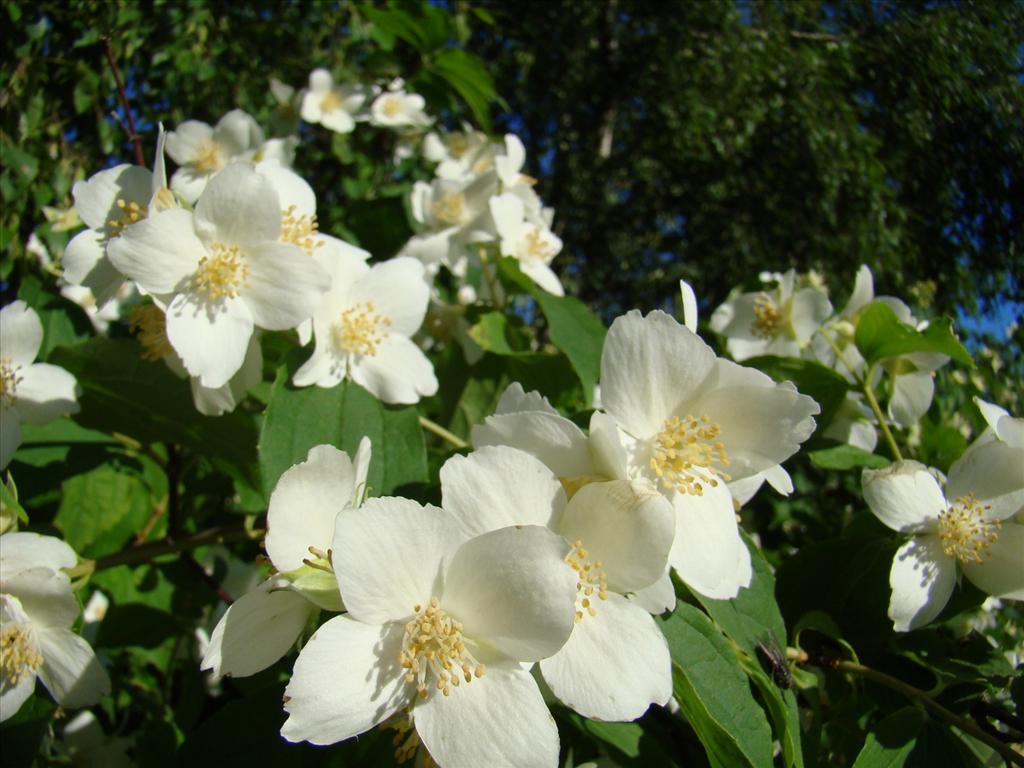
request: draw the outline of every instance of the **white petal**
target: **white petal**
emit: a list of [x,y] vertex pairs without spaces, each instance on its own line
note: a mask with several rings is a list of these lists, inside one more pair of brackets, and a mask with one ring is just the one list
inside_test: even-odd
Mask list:
[[624,436],[612,417],[601,411],[595,411],[591,416],[589,441],[591,454],[598,474],[615,479],[625,479],[628,474],[627,470],[629,463],[628,453],[624,441]]
[[424,277],[424,269],[422,263],[415,259],[406,257],[397,257],[375,265],[351,288],[350,301],[354,303],[372,302],[374,310],[390,320],[389,332],[409,337],[416,333],[422,324],[429,300],[429,288]]
[[892,591],[888,614],[898,632],[908,631],[927,624],[937,616],[945,606],[952,592],[956,579],[956,560],[944,555],[940,539],[932,534],[913,538],[902,546],[895,555],[890,574],[890,584]]
[[424,605],[443,590],[443,566],[463,540],[450,516],[437,507],[423,507],[411,500],[395,497],[368,499],[360,508],[346,509],[338,515],[332,547],[334,565],[339,587],[350,615],[358,620],[376,624],[405,619],[413,614],[417,605]]
[[192,214],[184,209],[169,209],[149,217],[125,229],[122,235],[110,242],[107,249],[108,257],[116,269],[139,284],[146,292],[159,294],[175,292],[183,287],[183,282],[193,274],[201,258],[206,257],[206,249],[194,232]]
[[444,594],[440,599],[443,608],[464,624],[464,636],[493,647],[517,661],[535,661],[553,654],[564,644],[573,627],[576,593],[576,572],[563,560],[569,549],[564,540],[549,530],[538,526],[513,526],[490,532],[469,540],[456,551],[447,570]]
[[251,270],[243,295],[257,326],[271,330],[283,330],[293,328],[314,314],[330,284],[330,278],[321,265],[293,244],[266,242],[247,248],[246,261]]
[[231,245],[255,243],[263,241],[276,241],[280,235],[281,207],[273,183],[247,163],[234,163],[227,166],[210,180],[195,208],[195,231],[208,244],[215,242]]
[[398,661],[403,634],[403,626],[396,624],[378,626],[361,623],[346,616],[337,616],[321,626],[302,650],[295,664],[291,679],[285,691],[285,708],[289,716],[281,731],[283,737],[291,742],[308,741],[315,744],[331,744],[363,733],[386,719],[408,703],[408,691]]
[[675,609],[676,599],[675,589],[670,576],[670,571],[668,567],[659,579],[651,585],[637,591],[628,597],[650,613],[659,614]]
[[613,592],[604,601],[596,601],[596,615],[584,617],[575,627],[566,645],[555,655],[539,663],[545,680],[559,700],[585,717],[608,721],[631,721],[641,716],[651,704],[665,705],[672,694],[671,660],[665,638],[648,612]]
[[23,422],[38,425],[45,424],[65,414],[76,413],[80,410],[76,397],[77,382],[74,376],[62,368],[47,363],[38,363],[22,368],[19,374],[22,380],[18,383],[15,405]]
[[419,737],[435,762],[447,768],[552,768],[558,764],[559,742],[557,727],[532,676],[516,666],[489,665],[485,675],[453,690],[450,696],[431,695],[414,708],[414,723]]
[[168,133],[165,142],[166,153],[179,165],[186,165],[192,163],[205,149],[213,139],[213,128],[205,123],[194,120],[187,120],[174,130]]
[[104,247],[104,235],[96,230],[86,229],[75,236],[67,245],[62,262],[64,269],[64,279],[69,283],[75,285],[83,285],[91,289],[95,297],[96,305],[101,307],[114,296],[124,281],[124,277],[107,259]]
[[264,160],[256,165],[256,172],[270,179],[277,193],[282,211],[287,210],[291,206],[295,206],[295,216],[310,216],[316,214],[316,196],[311,186],[299,175],[279,162]]
[[981,563],[966,563],[962,566],[965,574],[970,581],[981,590],[992,596],[1016,600],[1024,600],[1024,525],[1009,521],[1005,521],[997,533],[998,539],[990,546]]
[[108,234],[112,234],[110,223],[124,218],[124,213],[118,202],[138,204],[144,212],[147,207],[151,196],[152,174],[148,169],[137,165],[122,164],[113,168],[99,172],[86,181],[75,182],[72,192],[75,202],[75,209],[88,227],[95,230],[101,230]]
[[518,382],[513,382],[506,389],[501,396],[495,409],[495,415],[501,415],[529,411],[538,411],[557,415],[558,411],[548,402],[547,398],[536,391],[526,392]]
[[916,424],[927,411],[931,403],[934,392],[934,381],[931,372],[918,372],[899,375],[893,378],[893,391],[888,406],[889,416],[899,425],[906,427]]
[[20,425],[20,417],[14,407],[0,406],[0,470],[5,469],[14,455],[22,440]]
[[681,302],[684,320],[684,324],[688,329],[694,333],[698,333],[698,324],[699,314],[697,298],[691,285],[687,281],[680,279]]
[[601,365],[602,398],[605,409],[627,433],[644,440],[659,432],[665,419],[693,395],[713,365],[714,353],[701,339],[663,312],[655,311],[644,317],[634,310],[614,320],[606,338]]
[[[730,341],[737,340],[763,343],[767,341],[757,334],[754,330],[757,317],[754,310],[755,305],[761,295],[760,292],[751,292],[738,295],[728,300],[715,309],[710,320],[710,326],[715,332],[728,337]],[[737,357],[738,361],[745,358]]]
[[275,582],[272,578],[239,598],[231,605],[213,630],[208,648],[202,660],[201,669],[212,670],[216,676],[249,676],[265,669],[284,656],[294,645],[315,607],[301,595],[288,589],[273,589]]
[[472,442],[475,447],[506,445],[530,453],[560,477],[575,477],[592,474],[594,470],[587,437],[579,427],[569,420],[557,413],[545,411],[532,411],[489,416],[482,425],[475,425],[472,429]]
[[[34,566],[17,572],[9,576],[4,572],[3,593],[18,598],[22,608],[37,629],[64,629],[71,626],[79,615],[79,606],[72,592],[69,578],[62,572],[53,570],[44,566]],[[7,534],[2,538],[6,539],[13,534]],[[4,548],[8,544],[4,541]]]
[[519,263],[522,272],[529,277],[539,286],[548,292],[556,296],[564,296],[564,289],[558,277],[548,265],[538,261],[527,261]]
[[[950,467],[946,488],[948,500],[952,502],[963,496],[973,495],[980,504],[987,507],[986,518],[1004,520],[1016,514],[1024,508],[1024,448],[1013,447],[1001,441],[992,441],[975,448],[967,453]],[[1024,571],[1024,559],[1022,559],[1022,571]]]
[[37,355],[43,339],[43,328],[37,313],[23,301],[17,300],[5,306],[0,312],[0,348],[4,357],[10,360],[15,365],[26,365],[32,363]]
[[467,456],[454,455],[441,467],[442,506],[453,518],[468,537],[516,524],[547,526],[564,510],[566,499],[561,484],[548,468],[536,458],[522,451],[503,446],[481,448]]
[[854,288],[846,306],[842,312],[842,316],[847,318],[851,317],[862,307],[871,302],[874,298],[873,276],[869,268],[865,265],[861,265],[856,275]]
[[325,127],[339,133],[348,133],[354,130],[355,126],[355,121],[349,112],[340,108],[322,113],[319,122]]
[[60,705],[69,708],[76,708],[93,704],[110,691],[110,679],[87,641],[67,629],[50,628],[37,633],[37,639],[44,661],[38,672],[40,679]]
[[310,358],[298,369],[293,377],[293,384],[298,387],[315,385],[326,388],[334,387],[345,378],[345,369],[343,364],[338,362],[337,358],[325,349],[326,345],[320,344],[314,351]]
[[189,204],[195,204],[205,190],[215,171],[201,171],[192,166],[184,166],[175,171],[170,180],[170,190]]
[[5,677],[0,679],[0,723],[15,715],[23,704],[32,694],[35,688],[36,677],[33,673],[21,678],[16,685],[11,686]]
[[523,203],[514,194],[506,193],[489,199],[489,208],[499,237],[505,240],[518,241],[524,225],[524,210]]
[[352,499],[355,488],[355,477],[351,460],[346,453],[330,445],[319,445],[309,450],[307,460],[288,469],[281,476],[270,497],[267,519],[268,530],[265,539],[265,547],[270,560],[279,571],[286,572],[302,567],[304,559],[310,558],[309,546],[325,551],[331,548],[337,515]]
[[593,561],[601,561],[609,589],[622,593],[635,591],[651,584],[661,577],[665,570],[676,529],[676,515],[671,502],[659,493],[650,491],[624,480],[586,484],[570,500],[556,530],[570,542],[581,541]]
[[246,305],[241,298],[224,299],[216,304],[201,303],[190,294],[178,294],[169,306],[166,315],[166,329],[168,339],[180,357],[190,375],[198,377],[203,386],[217,388],[225,384],[242,366],[253,330],[253,321]]
[[796,292],[792,300],[790,320],[799,344],[806,344],[812,336],[832,314],[832,306],[825,291],[818,288],[805,288]]
[[374,356],[361,356],[353,365],[350,371],[351,378],[385,403],[414,404],[422,398],[436,394],[438,384],[432,364],[420,348],[408,338],[392,333],[378,348]]
[[237,157],[256,148],[263,143],[264,138],[262,130],[252,116],[240,109],[234,109],[224,115],[218,122],[214,130],[214,139],[228,157]]
[[19,572],[34,567],[44,567],[55,571],[64,568],[71,568],[76,564],[78,559],[73,549],[64,541],[53,536],[47,536],[31,532],[17,531],[4,534],[0,548],[0,578],[7,579]]
[[885,469],[877,470],[865,469],[862,474],[862,493],[870,509],[880,521],[894,530],[906,533],[921,531],[933,527],[939,515],[948,505],[935,476],[922,464],[911,461],[895,462]]
[[739,534],[731,497],[726,485],[720,484],[716,487],[707,486],[702,496],[676,494],[673,501],[676,512],[676,534],[669,561],[684,582],[692,589],[712,599],[729,599],[736,596],[740,588],[749,586],[752,573],[749,553]]

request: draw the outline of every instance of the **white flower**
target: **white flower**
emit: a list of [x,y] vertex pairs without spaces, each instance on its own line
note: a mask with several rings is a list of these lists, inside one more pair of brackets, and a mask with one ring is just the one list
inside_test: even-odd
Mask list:
[[406,126],[421,127],[428,125],[434,120],[425,113],[425,101],[423,97],[417,94],[410,94],[401,89],[394,90],[388,89],[374,100],[370,108],[370,121],[373,125],[388,127],[402,127]]
[[810,341],[814,333],[831,314],[832,308],[825,290],[813,286],[796,289],[796,275],[794,270],[790,270],[777,278],[778,285],[772,289],[740,294],[726,301],[713,312],[710,323],[712,330],[727,337],[727,347],[731,356],[738,361],[761,355],[770,355],[799,357],[803,349]]
[[749,553],[739,534],[727,482],[747,478],[775,467],[796,452],[813,431],[819,406],[788,383],[778,384],[760,372],[717,357],[701,339],[664,312],[656,311],[645,317],[634,311],[614,320],[605,342],[601,367],[601,395],[607,417],[597,412],[591,423],[591,443],[600,435],[605,470],[614,476],[647,481],[673,502],[677,514],[675,544],[668,560],[688,585],[710,598],[730,598],[748,583],[751,575]]
[[521,665],[551,656],[564,644],[573,627],[576,573],[563,561],[570,549],[561,538],[539,526],[508,527],[467,540],[448,512],[401,498],[380,498],[339,514],[332,548],[337,579],[349,613],[323,624],[301,651],[285,693],[285,708],[289,715],[281,734],[288,740],[328,744],[356,736],[398,714],[415,729],[396,749],[397,758],[409,758],[421,742],[435,762],[445,768],[474,768],[482,765],[557,766],[559,747],[557,729],[534,679]]
[[944,493],[932,470],[914,461],[898,462],[883,470],[864,470],[862,482],[864,497],[872,512],[889,528],[913,536],[896,553],[890,574],[891,597],[889,615],[897,631],[907,631],[923,626],[938,616],[951,595],[959,569],[976,587],[995,597],[1024,600],[1024,526],[1012,519],[1024,506],[1024,449],[993,440],[965,455],[951,467]]
[[412,259],[400,257],[370,266],[355,254],[341,253],[331,266],[332,287],[313,316],[316,345],[312,355],[294,375],[296,386],[334,387],[348,377],[384,402],[411,404],[435,393],[438,385],[431,363],[410,337],[422,326],[429,298],[429,289],[424,279],[422,264]]
[[318,123],[331,130],[340,133],[349,133],[355,128],[355,116],[363,107],[367,99],[367,90],[360,85],[350,84],[335,86],[332,75],[326,69],[316,69],[309,75],[309,88],[303,92],[301,99],[301,116],[304,121],[311,123]]
[[0,469],[6,468],[21,441],[21,422],[43,425],[63,415],[79,412],[76,378],[62,368],[45,363],[33,363],[43,341],[43,328],[37,313],[20,299],[4,307],[0,312]]
[[442,264],[458,274],[464,273],[466,260],[465,253],[467,243],[476,240],[492,240],[494,235],[485,230],[489,199],[496,189],[496,182],[492,175],[454,179],[437,178],[431,183],[415,182],[410,195],[410,210],[419,232],[404,245],[399,255],[417,258],[434,272]]
[[96,332],[100,334],[106,334],[110,323],[120,318],[121,305],[123,301],[131,299],[135,293],[134,287],[131,283],[123,282],[114,297],[101,306],[97,302],[91,289],[83,285],[65,285],[61,287],[60,292],[62,296],[78,305],[86,314]]
[[563,287],[549,265],[562,248],[562,241],[547,226],[527,221],[524,206],[520,198],[509,192],[490,199],[489,206],[499,238],[500,250],[503,255],[515,257],[523,273],[548,292],[559,296],[564,295]]
[[215,627],[200,668],[213,670],[216,676],[248,676],[265,669],[283,656],[294,645],[316,608],[338,611],[343,607],[336,580],[331,572],[331,545],[337,515],[342,509],[358,505],[363,497],[371,450],[369,440],[363,437],[353,461],[345,453],[329,445],[316,446],[310,450],[306,461],[292,467],[282,474],[271,496],[268,511],[268,530],[265,541],[268,558],[278,573],[233,603]]
[[438,163],[435,173],[436,178],[459,179],[476,174],[472,170],[489,144],[488,136],[466,124],[461,131],[444,134],[430,133],[424,138],[423,153],[427,160]]
[[478,535],[510,525],[545,525],[568,541],[571,549],[566,559],[577,574],[576,618],[574,630],[562,650],[539,663],[545,680],[560,701],[586,717],[617,721],[638,719],[652,703],[664,705],[672,694],[671,663],[666,641],[647,610],[625,597],[658,582],[664,573],[675,530],[674,509],[661,495],[627,481],[591,482],[574,493],[568,503],[558,478],[534,456],[508,446],[482,448],[466,456],[451,457],[441,469],[442,507],[452,513],[466,535]]
[[0,723],[13,716],[33,691],[37,676],[62,707],[77,708],[94,703],[110,690],[110,681],[88,643],[70,630],[79,614],[79,606],[71,589],[69,577],[60,569],[74,567],[78,558],[68,545],[56,538],[18,532],[0,536]]
[[171,178],[171,189],[189,203],[195,203],[203,192],[210,180],[230,163],[240,160],[250,160],[264,142],[263,132],[254,119],[243,110],[235,109],[224,115],[214,127],[196,120],[188,120],[167,135],[166,152],[180,167]]
[[281,242],[282,220],[279,198],[271,182],[247,163],[229,165],[212,180],[193,213],[180,209],[164,211],[129,228],[109,249],[112,262],[167,308],[167,337],[191,375],[199,378],[203,387],[222,387],[242,365],[254,326],[274,331],[293,328],[310,316],[331,283],[328,274],[298,246]]
[[65,250],[62,261],[64,280],[72,286],[84,286],[92,292],[97,307],[101,308],[121,294],[125,278],[107,258],[107,246],[129,226],[160,210],[177,206],[176,202],[168,189],[164,163],[164,147],[167,137],[161,124],[159,129],[154,171],[135,165],[122,164],[96,174],[86,181],[77,181],[72,190],[76,210],[89,228],[73,237]]

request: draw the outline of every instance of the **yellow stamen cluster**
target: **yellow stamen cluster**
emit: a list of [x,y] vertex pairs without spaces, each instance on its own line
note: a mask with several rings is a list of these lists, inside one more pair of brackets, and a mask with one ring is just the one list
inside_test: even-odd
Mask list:
[[524,255],[527,260],[534,260],[546,263],[550,261],[555,255],[553,245],[542,236],[542,229],[535,227],[528,232],[525,238],[525,242]]
[[962,563],[982,563],[991,545],[996,542],[1001,524],[999,520],[986,519],[983,513],[992,507],[979,504],[973,493],[957,498],[953,505],[939,515],[938,532],[946,556],[954,557]]
[[[417,752],[421,746],[421,742],[408,714],[399,714],[379,725],[381,729],[392,729],[396,731],[392,741],[396,763],[401,765],[415,758]],[[432,768],[436,765],[424,747],[422,768]]]
[[148,360],[159,360],[174,351],[166,335],[166,319],[163,311],[155,305],[148,304],[136,307],[132,312],[129,319],[129,326],[131,331],[136,337],[143,349],[142,358]]
[[752,333],[760,338],[769,339],[777,335],[781,327],[783,318],[779,308],[769,294],[761,291],[755,299],[753,309],[755,318],[751,328]]
[[215,300],[223,298],[236,298],[239,294],[239,288],[247,286],[251,270],[244,261],[238,246],[228,246],[215,242],[210,248],[210,255],[202,257],[192,278],[192,289],[201,294],[208,300]]
[[343,100],[337,92],[332,90],[325,94],[320,103],[320,110],[325,113],[335,111],[342,108],[344,104]]
[[703,495],[705,485],[716,487],[720,479],[727,481],[732,478],[712,465],[716,464],[728,466],[729,460],[723,443],[717,439],[721,431],[720,425],[713,423],[706,414],[698,418],[688,414],[682,419],[673,416],[666,421],[661,432],[654,439],[650,467],[665,487],[690,495]]
[[116,205],[120,212],[116,218],[112,218],[107,222],[114,235],[120,234],[123,229],[137,222],[146,217],[146,210],[142,208],[139,204],[133,201],[130,202],[120,198],[116,200]]
[[0,669],[5,680],[11,685],[15,685],[23,679],[34,673],[42,665],[43,659],[34,645],[26,628],[21,624],[12,623],[4,626],[0,632]]
[[383,113],[388,117],[393,118],[398,116],[402,110],[402,100],[399,96],[393,95],[389,95],[384,98],[382,109]]
[[577,540],[570,551],[565,557],[565,561],[577,572],[577,599],[575,617],[576,624],[582,621],[585,615],[595,616],[597,611],[592,602],[595,595],[601,600],[606,600],[608,596],[606,578],[600,560],[590,561],[590,553],[583,546],[582,541]]
[[204,174],[219,170],[224,166],[220,145],[215,141],[207,140],[200,148],[193,163],[197,171]]
[[458,688],[462,679],[469,684],[473,679],[482,677],[486,671],[485,665],[477,661],[465,645],[462,634],[463,624],[450,616],[440,606],[436,597],[432,597],[427,606],[415,605],[414,610],[417,616],[405,625],[405,633],[398,663],[406,670],[404,678],[407,683],[415,683],[419,697],[425,700],[429,693],[427,682],[428,673],[433,673],[436,689],[449,697],[452,687]]
[[559,480],[566,494],[567,499],[571,499],[581,488],[593,482],[599,482],[605,479],[597,475],[580,475],[571,477],[559,477]]
[[348,308],[340,313],[339,319],[334,325],[332,330],[334,343],[339,352],[371,356],[376,356],[378,345],[386,339],[389,333],[387,329],[391,324],[391,319],[375,312],[373,303],[368,301]]
[[315,249],[323,246],[323,240],[315,240],[314,236],[318,234],[318,223],[316,214],[308,215],[296,214],[296,205],[291,205],[284,211],[281,226],[281,241],[294,244],[302,248],[311,256]]
[[453,158],[458,159],[462,157],[469,149],[469,138],[464,134],[460,133],[456,133],[448,136],[446,140],[447,149],[449,153]]
[[9,357],[2,357],[0,360],[0,403],[4,406],[12,406],[16,395],[17,385],[21,382],[22,378],[19,373],[22,366],[15,365]]
[[457,192],[443,196],[432,204],[431,209],[433,215],[437,221],[444,225],[456,225],[461,223],[465,210],[465,198],[462,192]]

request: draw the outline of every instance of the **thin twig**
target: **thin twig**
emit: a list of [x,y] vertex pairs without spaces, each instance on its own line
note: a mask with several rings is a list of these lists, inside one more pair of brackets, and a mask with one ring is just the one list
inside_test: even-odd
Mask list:
[[787,649],[787,657],[795,660],[799,663],[814,665],[858,675],[895,691],[913,701],[920,703],[931,715],[944,722],[957,728],[984,743],[1000,754],[1005,760],[1019,766],[1024,766],[1024,756],[999,739],[985,732],[973,721],[959,716],[947,709],[937,702],[927,693],[896,678],[869,667],[852,661],[825,659],[817,661],[801,649]]
[[107,36],[103,38],[104,50],[106,58],[114,76],[118,91],[120,100],[125,112],[129,130],[129,139],[133,142],[136,164],[142,167],[146,167],[145,158],[140,134],[138,133],[125,87],[113,55],[111,39]]
[[137,546],[132,546],[113,554],[98,558],[95,562],[94,571],[99,571],[118,566],[142,563],[164,555],[190,551],[201,546],[249,540],[256,541],[265,534],[265,530],[256,530],[251,533],[241,526],[218,526],[189,535],[177,538],[166,538]]
[[148,537],[152,529],[160,517],[165,513],[167,506],[168,499],[166,495],[155,507],[153,511],[142,528],[136,536],[133,543],[137,546],[142,545]]
[[419,422],[422,427],[450,443],[457,449],[469,448],[469,444],[451,432],[426,417],[419,416]]
[[900,461],[904,460],[893,435],[889,428],[884,415],[874,394],[872,383],[875,366],[874,362],[868,366],[864,379],[862,388],[867,402],[873,412],[892,453],[895,460]]
[[184,552],[181,558],[182,562],[192,570],[210,589],[216,593],[220,600],[230,606],[235,600],[218,581],[199,563],[191,552]]

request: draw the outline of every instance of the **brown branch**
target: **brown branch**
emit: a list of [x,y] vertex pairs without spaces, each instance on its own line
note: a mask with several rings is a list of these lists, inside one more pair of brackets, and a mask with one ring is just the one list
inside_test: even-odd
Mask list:
[[105,56],[115,79],[119,95],[128,123],[129,140],[133,142],[136,164],[142,167],[146,166],[141,137],[137,130],[130,105],[122,79],[114,58],[111,40],[109,36],[103,38]]
[[248,532],[243,526],[218,526],[176,539],[166,538],[137,546],[132,546],[113,554],[98,558],[95,562],[94,570],[98,571],[118,566],[142,563],[163,555],[190,551],[201,546],[241,541],[256,541],[265,532],[261,531]]

